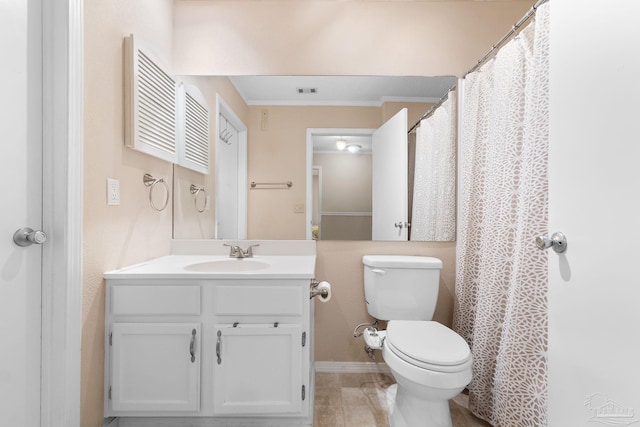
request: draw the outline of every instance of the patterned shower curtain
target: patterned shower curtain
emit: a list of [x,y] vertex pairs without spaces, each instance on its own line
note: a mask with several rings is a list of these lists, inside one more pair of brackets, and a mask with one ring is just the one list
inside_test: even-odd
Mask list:
[[459,227],[457,243],[456,298],[454,329],[468,341],[473,353],[473,378],[469,388],[469,402],[472,412],[496,426],[546,426],[547,372],[547,254],[537,249],[534,243],[536,235],[547,235],[548,209],[547,153],[548,149],[548,54],[549,2],[538,8],[534,21],[499,51],[496,57],[477,71],[467,76],[462,84],[460,142]]
[[457,123],[456,92],[450,92],[448,98],[435,111],[430,117],[423,119],[416,131],[415,169],[414,176],[410,240],[427,241],[455,241],[455,211],[456,207],[455,198],[456,194],[455,190]]

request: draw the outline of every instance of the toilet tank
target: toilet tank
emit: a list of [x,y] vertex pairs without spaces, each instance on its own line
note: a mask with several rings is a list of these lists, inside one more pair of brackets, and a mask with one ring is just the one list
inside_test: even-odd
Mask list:
[[392,256],[368,255],[363,257],[365,297],[368,313],[376,319],[385,320],[431,320],[435,309],[439,288],[439,277],[442,266],[442,261],[436,258],[419,256]]

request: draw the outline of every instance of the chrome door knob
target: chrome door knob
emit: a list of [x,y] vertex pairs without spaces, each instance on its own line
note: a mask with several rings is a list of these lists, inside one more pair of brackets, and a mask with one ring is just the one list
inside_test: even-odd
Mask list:
[[34,230],[28,227],[24,227],[17,230],[14,234],[13,239],[15,243],[19,246],[25,247],[34,244],[42,244],[46,242],[47,236],[45,232],[38,230]]
[[567,247],[567,243],[566,238],[563,233],[559,232],[555,232],[550,238],[545,236],[540,236],[536,238],[536,245],[540,250],[544,250],[552,247],[556,253],[564,253]]

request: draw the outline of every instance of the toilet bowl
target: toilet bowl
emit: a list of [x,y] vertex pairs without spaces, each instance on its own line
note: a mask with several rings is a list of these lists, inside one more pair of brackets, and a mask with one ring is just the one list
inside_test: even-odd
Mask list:
[[393,405],[390,409],[389,419],[391,427],[452,427],[448,400],[460,393],[471,380],[472,357],[468,346],[464,340],[452,330],[435,321],[404,321],[394,320],[389,323],[386,331],[365,330],[364,335],[366,344],[372,348],[382,350],[383,357],[397,383]]
[[380,319],[389,321],[385,331],[368,328],[363,331],[366,348],[382,350],[382,355],[397,383],[389,415],[390,427],[452,427],[448,400],[460,393],[472,379],[472,356],[466,341],[452,330],[431,319],[437,298],[441,261],[434,258],[397,256],[365,256],[362,261],[365,266],[365,297],[369,313]]

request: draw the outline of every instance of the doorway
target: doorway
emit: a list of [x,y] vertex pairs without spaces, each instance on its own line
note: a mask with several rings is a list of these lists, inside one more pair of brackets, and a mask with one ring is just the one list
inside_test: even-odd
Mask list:
[[[376,129],[340,128],[316,128],[307,130],[307,166],[306,239],[345,240],[371,240],[371,138]],[[322,162],[317,160],[322,157],[335,160],[338,156],[347,158],[351,156],[368,157],[368,166],[362,167],[362,162],[348,166],[338,161]],[[337,140],[345,141],[344,146],[339,148],[335,145]],[[339,170],[352,175],[347,177],[340,174]],[[348,145],[357,146],[357,150],[351,151]],[[352,191],[354,186],[359,188],[363,191]],[[314,181],[318,181],[318,187],[314,188]],[[365,200],[358,199],[365,196]]]

